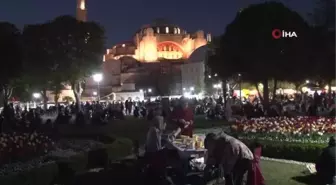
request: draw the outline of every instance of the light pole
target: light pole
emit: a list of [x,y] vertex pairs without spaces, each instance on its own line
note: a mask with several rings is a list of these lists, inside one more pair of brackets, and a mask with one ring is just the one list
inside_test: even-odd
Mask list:
[[213,85],[213,86],[216,90],[217,96],[220,96],[220,89],[222,88],[222,84],[220,83],[216,84]]
[[242,85],[241,80],[241,75],[239,72],[238,77],[239,77],[239,81],[240,95],[240,100],[242,103],[242,90],[241,83]]
[[93,79],[96,83],[97,81],[97,98],[99,102],[100,100],[100,82],[102,81],[103,77],[104,76],[100,73],[95,74],[93,75]]
[[190,91],[192,95],[193,94],[195,89],[194,87],[190,87]]

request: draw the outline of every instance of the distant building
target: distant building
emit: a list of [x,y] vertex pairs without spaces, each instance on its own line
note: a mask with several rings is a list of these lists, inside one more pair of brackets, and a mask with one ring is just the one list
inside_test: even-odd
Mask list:
[[[134,36],[132,41],[123,42],[118,44],[107,50],[104,56],[104,62],[102,67],[104,78],[101,84],[101,90],[107,94],[110,92],[137,91],[141,89],[149,88],[153,89],[152,95],[156,95],[163,94],[162,90],[159,86],[166,85],[169,90],[169,94],[181,94],[183,84],[182,79],[183,73],[181,67],[190,62],[195,63],[188,66],[200,72],[204,70],[201,65],[196,63],[200,62],[204,62],[204,59],[200,59],[198,54],[193,54],[198,52],[203,53],[199,49],[206,45],[212,39],[210,34],[205,35],[203,31],[198,31],[194,34],[190,34],[185,30],[178,26],[162,19],[156,19],[153,23],[144,26],[137,31]],[[92,79],[88,79],[85,92],[89,94],[94,90],[95,84]],[[204,85],[200,82],[196,83],[201,87]],[[204,58],[204,54],[201,56]]]
[[205,86],[204,82],[205,78],[205,61],[207,56],[208,46],[202,46],[192,53],[192,54],[189,58],[186,63],[181,66],[182,82],[182,88],[186,89],[186,90],[191,88],[192,86],[195,90],[195,92],[199,92],[203,91]]
[[[203,89],[204,67],[204,55],[199,56],[202,50],[201,48],[211,41],[211,34],[206,34],[200,30],[191,34],[179,26],[171,23],[163,19],[157,19],[150,24],[145,25],[135,32],[130,41],[122,42],[111,47],[103,57],[102,69],[103,79],[99,84],[100,98],[114,93],[114,97],[119,97],[118,93],[134,92],[139,92],[140,89],[152,89],[151,95],[156,95],[167,93],[176,95],[182,93],[183,86],[191,84]],[[98,84],[92,78],[87,78],[85,85],[82,97],[91,97],[98,92]],[[84,0],[77,0],[77,11],[76,16],[78,20],[87,21],[87,8]],[[194,75],[198,76],[192,79],[188,79]]]
[[122,57],[127,56],[132,57],[138,61],[143,63],[152,62],[157,62],[163,60],[171,60],[188,59],[192,52],[198,48],[202,46],[207,44],[207,39],[209,40],[211,36],[208,34],[206,39],[204,32],[200,30],[193,34],[188,33],[188,32],[177,25],[170,23],[166,20],[162,19],[156,19],[150,24],[142,26],[135,34],[131,41],[122,42],[118,44],[107,50],[105,57],[104,57],[106,61],[113,59],[117,60]]

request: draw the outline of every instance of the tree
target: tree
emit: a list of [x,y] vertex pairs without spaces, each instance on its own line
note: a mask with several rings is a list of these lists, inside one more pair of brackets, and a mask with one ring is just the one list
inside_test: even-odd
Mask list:
[[22,65],[22,53],[21,34],[18,28],[14,25],[10,23],[6,22],[0,22],[0,53],[2,65],[0,69],[0,87],[2,91],[4,108],[8,104],[8,100],[12,93],[13,89],[18,83],[21,79]]
[[[250,82],[256,85],[261,81],[265,89],[263,92],[264,104],[267,108],[269,101],[269,87],[268,80],[272,79],[279,80],[284,80],[287,78],[293,78],[302,75],[297,72],[298,68],[303,66],[303,62],[305,58],[305,43],[309,27],[299,14],[289,9],[280,3],[272,2],[267,2],[260,4],[252,5],[239,13],[237,15],[233,22],[227,26],[225,34],[222,36],[219,49],[216,53],[217,61],[212,63],[211,68],[223,78],[230,76],[235,76],[241,73],[241,80],[245,82]],[[294,31],[298,34],[298,38],[290,38],[274,39],[271,34],[273,29],[279,29],[289,31]]]
[[44,107],[46,110],[48,101],[47,94],[47,90],[53,91],[55,95],[55,104],[57,105],[58,98],[56,98],[60,92],[62,88],[62,82],[67,80],[64,75],[61,67],[65,61],[59,57],[58,48],[59,46],[52,34],[54,31],[52,26],[50,22],[42,24],[30,25],[25,26],[23,33],[23,39],[25,54],[24,62],[25,80],[26,83],[31,92],[40,92],[42,95],[44,103]]
[[104,42],[105,40],[103,28],[94,22],[81,22],[70,16],[61,16],[50,22],[50,26],[52,42],[55,50],[53,52],[56,60],[61,61],[57,67],[61,70],[65,79],[67,79],[73,89],[77,107],[77,111],[81,110],[80,104],[81,94],[83,90],[82,86],[86,78],[92,75],[96,70],[97,72],[102,64],[102,62],[104,51]]
[[328,92],[330,101],[331,99],[331,86],[332,82],[335,78],[335,16],[335,0],[317,0],[315,9],[311,15],[314,26],[311,33],[312,43],[312,51],[310,52],[312,67],[311,75],[317,80],[322,82],[321,86],[328,85],[329,87]]

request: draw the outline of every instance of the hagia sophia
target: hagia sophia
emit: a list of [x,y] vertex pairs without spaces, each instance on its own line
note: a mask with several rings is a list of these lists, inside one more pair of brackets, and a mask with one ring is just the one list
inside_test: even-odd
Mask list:
[[199,48],[206,45],[210,38],[208,34],[208,40],[206,39],[203,31],[198,31],[194,34],[190,34],[185,30],[176,25],[172,24],[165,20],[161,19],[157,19],[152,23],[144,26],[135,33],[132,40],[120,43],[107,50],[106,54],[104,56],[104,65],[103,63],[104,78],[106,78],[105,85],[113,88],[113,91],[134,90],[147,86],[151,86],[153,75],[160,70],[162,74],[165,71],[175,78],[171,83],[177,86],[171,89],[182,89],[181,84],[181,66],[189,62],[193,55],[193,52]]
[[[130,40],[119,43],[106,50],[106,54],[103,57],[102,71],[103,79],[99,84],[100,88],[99,92],[101,97],[108,96],[113,93],[129,93],[124,96],[133,96],[131,92],[138,93],[140,89],[151,89],[153,95],[165,94],[156,86],[167,86],[169,91],[167,94],[181,94],[184,86],[201,86],[204,82],[204,64],[207,48],[207,43],[211,41],[211,34],[206,34],[201,30],[191,33],[181,27],[170,22],[164,19],[156,19],[151,23],[143,26],[135,31],[134,35],[130,35]],[[77,12],[76,16],[79,21],[87,21],[87,10],[85,0],[77,0]],[[83,97],[92,97],[92,94],[96,94],[97,88],[97,83],[90,77],[86,82]],[[183,78],[189,78],[191,82],[183,82]],[[165,76],[166,80],[162,79],[161,76]],[[189,65],[187,64],[195,63],[195,65]]]
[[[120,43],[107,50],[107,54],[105,56],[106,61],[113,59],[117,60],[125,56],[133,57],[135,59],[140,62],[146,63],[151,62],[158,62],[164,60],[184,60],[188,59],[192,52],[198,48],[207,44],[207,41],[204,35],[204,31],[198,31],[192,35],[178,26],[170,23],[166,20],[162,19],[157,19],[150,24],[142,26],[135,34],[132,40],[126,42]],[[208,41],[212,38],[208,33],[207,37]]]

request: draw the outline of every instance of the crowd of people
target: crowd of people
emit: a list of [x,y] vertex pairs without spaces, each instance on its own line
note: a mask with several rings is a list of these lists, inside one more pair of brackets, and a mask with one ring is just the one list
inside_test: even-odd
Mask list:
[[[177,157],[176,152],[165,147],[166,140],[173,140],[180,135],[191,137],[193,136],[194,116],[200,114],[205,115],[209,119],[228,119],[231,117],[238,119],[246,119],[263,116],[292,116],[299,115],[318,116],[327,111],[327,116],[335,116],[335,92],[333,92],[331,101],[326,94],[318,94],[316,93],[312,96],[305,94],[290,96],[285,96],[281,95],[273,99],[268,109],[264,109],[260,99],[256,97],[251,101],[246,100],[242,101],[235,97],[225,100],[221,96],[217,99],[211,98],[204,98],[203,100],[189,99],[174,99],[169,101],[170,106],[169,109],[164,109],[160,101],[153,102],[147,101],[142,102],[129,100],[125,102],[89,102],[81,103],[81,111],[77,110],[75,104],[53,106],[46,110],[44,110],[40,107],[28,110],[27,108],[11,104],[5,107],[1,114],[0,121],[1,129],[8,129],[30,131],[46,126],[53,128],[59,124],[91,124],[104,125],[116,119],[124,120],[126,115],[133,116],[140,119],[146,119],[152,122],[151,126],[147,134],[145,149],[146,149],[145,156],[149,159],[148,163],[152,166],[151,172],[162,179],[166,179],[166,167],[173,164],[176,168],[182,180],[185,175],[185,162],[183,162]],[[214,166],[222,171],[227,185],[239,185],[243,183],[243,175],[248,172],[247,183],[253,185],[264,185],[264,179],[262,175],[259,163],[261,154],[261,145],[257,143],[250,149],[243,143],[237,139],[225,133],[217,134],[211,133],[206,136],[205,142],[205,146],[207,153],[205,162],[207,165],[205,172],[213,170]],[[335,164],[335,139],[331,137],[329,145],[323,152],[316,165],[318,177],[325,180],[335,177],[335,170],[330,164]],[[174,126],[174,130],[170,130],[169,136],[164,139],[164,133],[167,121]],[[209,176],[205,175],[205,179]]]

